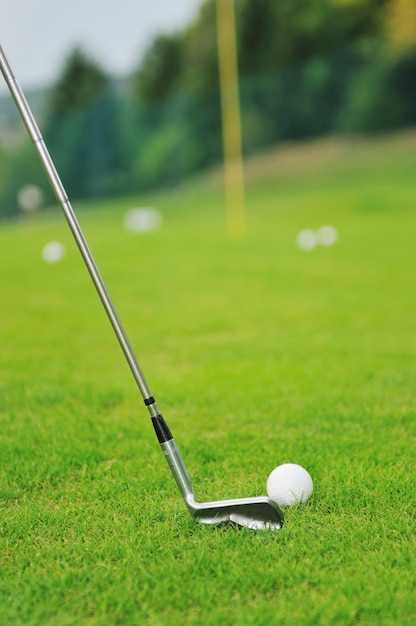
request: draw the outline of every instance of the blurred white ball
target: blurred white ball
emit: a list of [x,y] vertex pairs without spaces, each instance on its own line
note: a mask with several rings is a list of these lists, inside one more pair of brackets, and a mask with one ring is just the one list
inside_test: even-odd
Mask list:
[[311,250],[316,247],[317,243],[317,239],[316,234],[312,229],[306,229],[299,232],[296,238],[296,242],[299,248],[303,250]]
[[59,242],[54,241],[47,243],[44,247],[42,251],[42,257],[45,262],[50,263],[56,263],[60,261],[64,258],[66,251],[64,245]]
[[333,245],[337,242],[338,238],[338,232],[336,228],[332,226],[326,225],[319,228],[316,234],[317,239],[318,243],[324,246],[329,246]]
[[281,506],[289,506],[307,501],[311,496],[313,492],[313,481],[308,471],[301,466],[296,464],[288,463],[279,466],[274,469],[269,476],[267,482],[267,492],[269,497]]
[[158,210],[153,208],[133,208],[126,212],[123,219],[124,228],[131,232],[148,232],[159,228],[163,222],[162,216]]
[[31,213],[37,211],[43,203],[43,192],[38,186],[34,185],[25,185],[18,191],[17,196],[17,201],[19,206],[21,210],[27,213]]

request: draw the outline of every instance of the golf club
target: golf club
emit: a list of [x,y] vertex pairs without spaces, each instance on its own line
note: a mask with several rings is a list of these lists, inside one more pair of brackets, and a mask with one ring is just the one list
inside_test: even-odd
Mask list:
[[111,324],[149,412],[159,443],[189,511],[194,518],[203,524],[229,523],[250,528],[254,530],[279,530],[283,523],[283,515],[277,504],[268,497],[260,497],[222,500],[199,503],[195,499],[194,492],[189,474],[171,432],[159,410],[134,353],[131,345],[111,300],[66,193],[26,99],[13,73],[3,50],[0,45],[0,68],[29,135],[35,146],[50,184],[61,207]]

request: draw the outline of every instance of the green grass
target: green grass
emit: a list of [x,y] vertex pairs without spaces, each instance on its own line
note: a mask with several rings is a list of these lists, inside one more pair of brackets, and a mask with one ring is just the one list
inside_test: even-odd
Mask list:
[[[188,464],[199,500],[264,494],[268,473],[281,462],[304,464],[314,478],[315,492],[309,503],[285,510],[285,528],[273,534],[198,525],[188,514],[159,449],[146,412],[79,255],[58,208],[40,218],[5,226],[0,231],[0,490],[0,623],[18,626],[254,625],[415,624],[415,490],[416,222],[416,139],[412,134],[375,141],[290,148],[248,165],[248,238],[236,243],[226,236],[222,196],[213,179],[169,195],[79,207],[79,217],[104,278],[155,395]],[[165,228],[147,235],[127,234],[120,225],[127,207],[150,203],[159,207],[165,217]],[[330,223],[339,228],[338,245],[302,253],[294,244],[298,230]],[[50,239],[65,242],[68,254],[61,264],[45,265],[39,252]]]

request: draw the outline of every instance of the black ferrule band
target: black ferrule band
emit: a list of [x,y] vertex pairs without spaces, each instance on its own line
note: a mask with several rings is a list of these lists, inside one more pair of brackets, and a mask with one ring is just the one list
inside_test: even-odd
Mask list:
[[156,416],[151,418],[159,443],[165,443],[173,439],[173,436],[170,430],[161,414],[159,414]]
[[144,403],[147,407],[148,406],[155,403],[155,398],[153,396],[149,396],[151,397],[144,399]]

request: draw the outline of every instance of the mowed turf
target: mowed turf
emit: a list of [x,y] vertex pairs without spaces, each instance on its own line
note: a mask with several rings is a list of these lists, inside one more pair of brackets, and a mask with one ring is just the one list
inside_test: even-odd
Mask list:
[[[0,229],[0,492],[0,624],[29,626],[250,625],[415,624],[415,503],[416,209],[416,137],[412,134],[363,142],[325,142],[277,151],[247,165],[247,236],[242,242],[228,239],[222,195],[213,177],[171,194],[75,207],[93,252],[153,392],[187,462],[199,500],[264,495],[267,476],[276,465],[289,461],[305,465],[314,479],[315,491],[310,502],[285,510],[285,527],[276,533],[200,525],[189,516],[159,448],[145,408],[59,209]],[[131,234],[122,229],[122,216],[129,207],[150,205],[162,210],[164,227],[149,234]],[[301,228],[317,229],[327,223],[339,229],[339,243],[306,252],[298,249],[294,239]],[[41,258],[42,246],[53,239],[64,243],[68,254],[61,263],[46,265]]]

